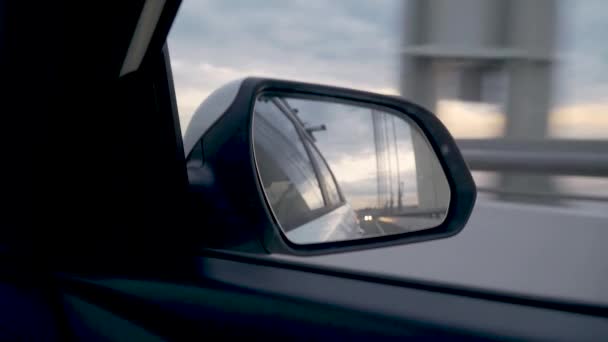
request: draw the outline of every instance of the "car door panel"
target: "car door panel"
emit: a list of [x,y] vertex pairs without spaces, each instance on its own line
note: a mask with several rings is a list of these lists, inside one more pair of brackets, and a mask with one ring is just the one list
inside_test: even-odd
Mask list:
[[374,281],[370,278],[265,258],[234,257],[220,253],[220,255],[200,257],[190,277],[157,279],[144,275],[140,277],[108,276],[85,277],[63,276],[64,300],[72,330],[79,333],[76,337],[87,336],[83,331],[116,331],[119,335],[109,335],[109,339],[122,339],[127,336],[148,336],[153,340],[157,338],[173,340],[192,339],[218,335],[223,337],[252,336],[258,338],[323,339],[332,338],[361,338],[388,339],[407,336],[426,337],[443,337],[589,340],[608,334],[608,322],[604,313],[590,311],[593,315],[582,315],[578,312],[569,312],[453,293],[436,288]]

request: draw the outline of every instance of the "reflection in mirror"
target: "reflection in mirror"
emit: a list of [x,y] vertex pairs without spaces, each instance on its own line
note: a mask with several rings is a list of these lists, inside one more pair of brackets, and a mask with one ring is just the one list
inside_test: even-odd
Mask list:
[[410,232],[433,228],[442,223],[447,212],[450,198],[449,184],[435,153],[416,124],[388,109],[352,102],[313,97],[292,97],[267,94],[257,97],[254,108],[253,131],[254,152],[260,180],[269,206],[286,237],[295,244],[307,244],[356,239]]

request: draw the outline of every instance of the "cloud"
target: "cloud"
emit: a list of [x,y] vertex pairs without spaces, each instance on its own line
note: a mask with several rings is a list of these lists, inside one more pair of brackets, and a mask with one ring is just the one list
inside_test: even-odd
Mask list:
[[439,118],[450,130],[452,134],[461,138],[473,138],[478,139],[498,137],[504,135],[505,125],[505,118],[504,114],[499,107],[494,105],[452,100],[440,100],[437,106],[437,114]]
[[194,110],[212,90],[233,79],[248,76],[265,76],[345,86],[391,93],[396,93],[398,60],[396,54],[399,33],[394,24],[399,19],[393,11],[398,5],[398,0],[383,0],[371,4],[367,1],[355,0],[342,1],[298,0],[265,1],[260,2],[229,0],[203,1],[190,0],[183,3],[169,38],[182,130]]
[[[396,95],[399,71],[399,50],[402,13],[400,0],[270,0],[260,1],[238,0],[184,0],[170,35],[169,40],[180,117],[184,131],[192,113],[210,92],[233,79],[248,76],[264,76],[351,87]],[[553,80],[554,108],[579,104],[608,104],[608,47],[604,43],[604,33],[608,31],[608,23],[605,19],[606,4],[603,0],[585,1],[559,1],[558,31],[556,56],[559,56]],[[480,119],[476,137],[500,135],[504,125],[499,116],[493,115],[488,120],[477,114]],[[484,122],[490,122],[489,133],[482,133]],[[582,137],[586,134],[582,127]]]
[[585,103],[561,107],[552,112],[550,118],[551,125],[549,134],[560,138],[587,139],[606,139],[608,130],[608,102],[604,101],[603,103]]

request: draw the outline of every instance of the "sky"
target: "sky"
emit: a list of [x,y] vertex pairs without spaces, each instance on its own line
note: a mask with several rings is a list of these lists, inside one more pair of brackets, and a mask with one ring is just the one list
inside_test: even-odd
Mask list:
[[266,76],[350,87],[388,93],[396,93],[398,63],[395,56],[398,27],[396,22],[390,19],[398,4],[396,0],[365,1],[359,0],[335,1],[303,0],[252,1],[222,0],[211,1],[185,0],[181,7],[169,38],[169,45],[180,114],[183,123],[187,122],[192,113],[211,91],[233,79],[249,76]]
[[[184,0],[169,38],[169,44],[178,104],[183,132],[194,111],[211,91],[233,79],[249,76],[265,76],[343,86],[396,95],[399,71],[398,54],[401,25],[402,3],[398,0],[269,0],[259,1],[237,0]],[[554,104],[551,116],[550,134],[559,137],[594,138],[608,138],[608,49],[604,36],[608,29],[608,4],[601,0],[562,0],[559,7],[558,48],[558,61],[554,78]],[[439,116],[456,137],[488,137],[500,135],[504,125],[504,117],[499,107],[444,100],[438,107]]]

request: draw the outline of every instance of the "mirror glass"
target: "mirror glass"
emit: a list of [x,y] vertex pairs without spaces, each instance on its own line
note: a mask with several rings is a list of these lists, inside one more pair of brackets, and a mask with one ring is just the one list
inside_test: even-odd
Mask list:
[[436,227],[445,219],[450,199],[450,187],[437,157],[423,133],[413,121],[387,108],[323,97],[263,94],[256,99],[253,118],[253,144],[258,173],[267,201],[275,218],[287,238],[296,245],[365,238],[417,231]]

